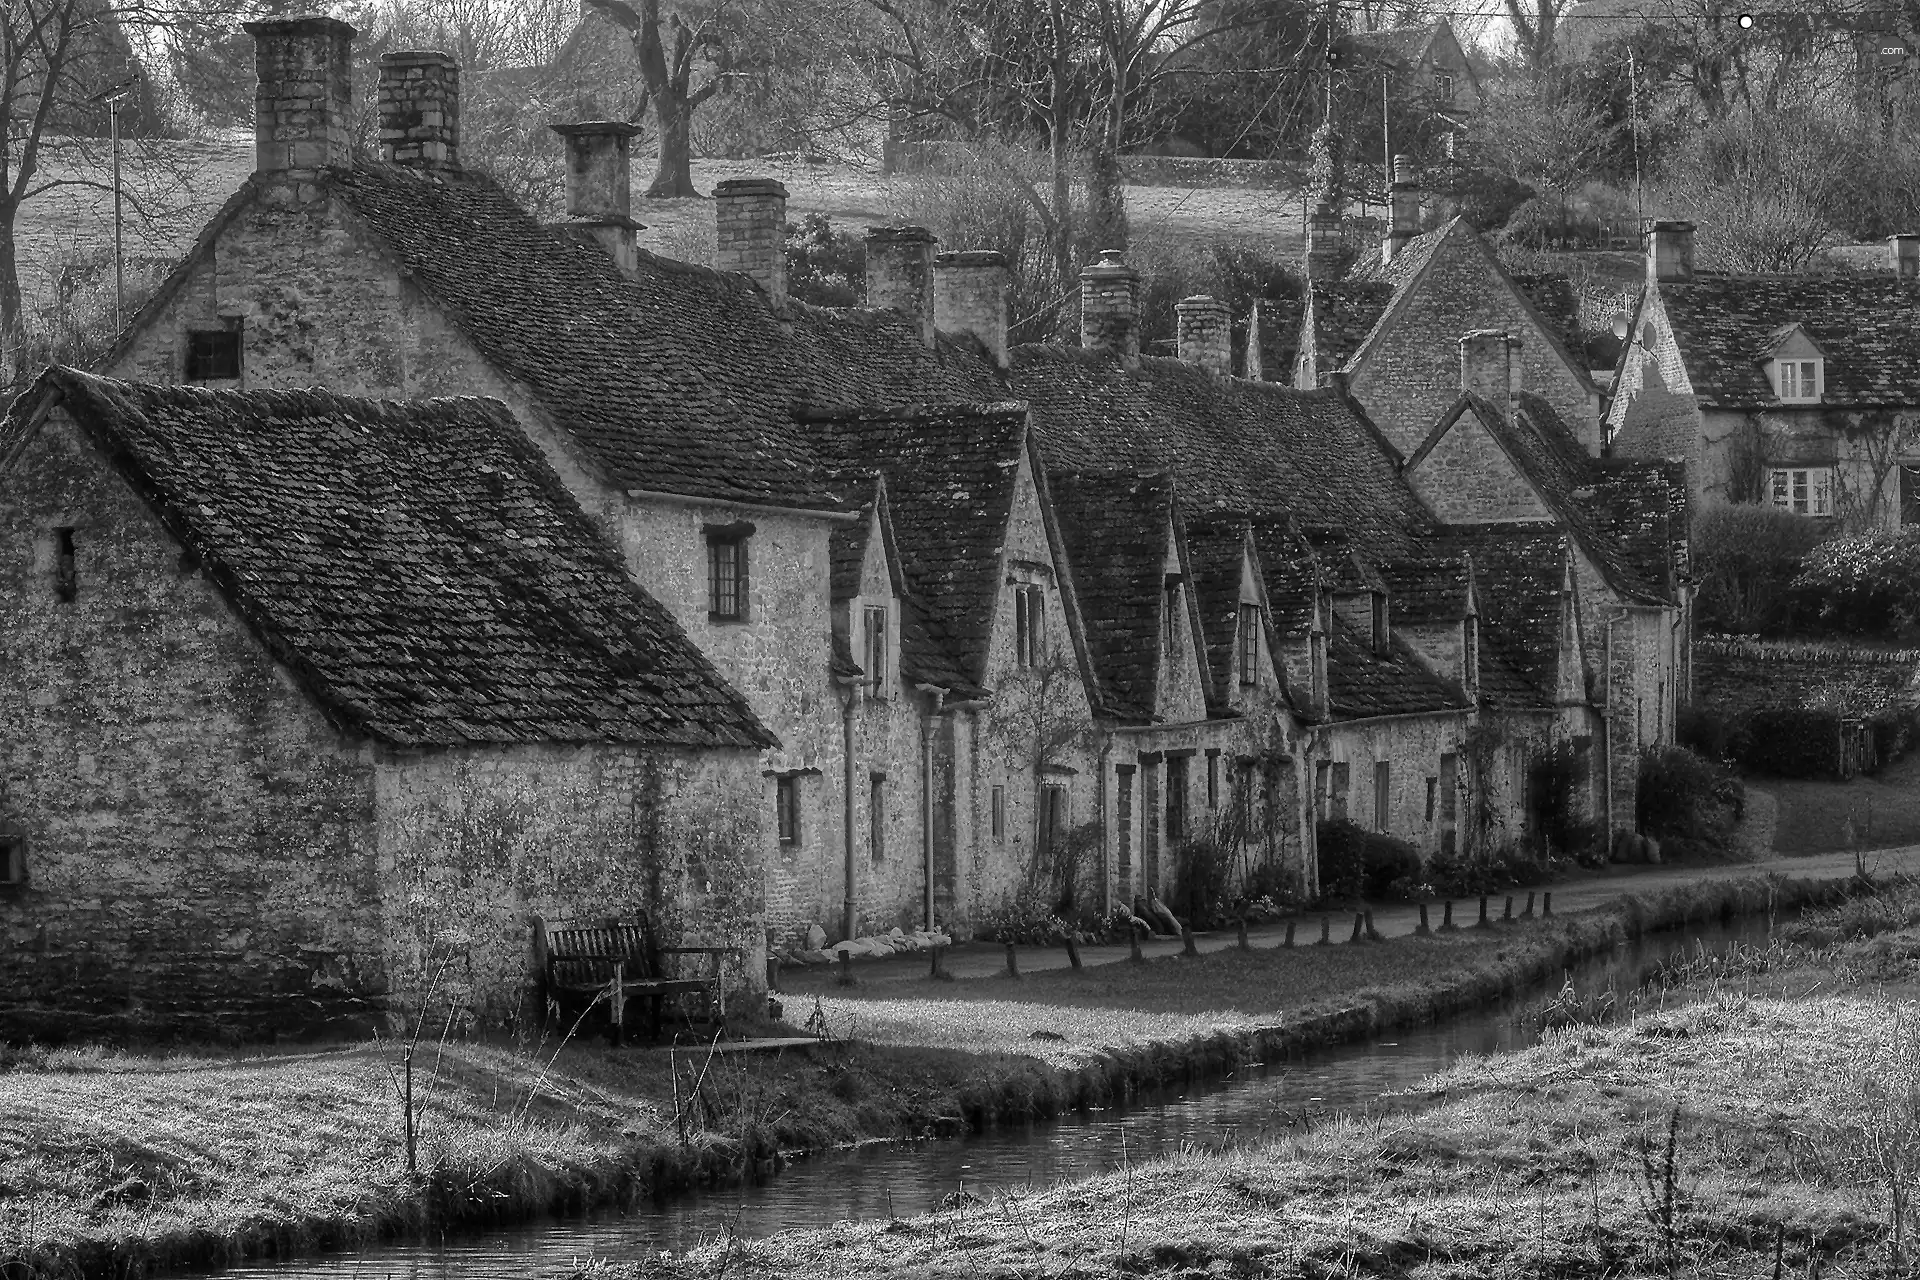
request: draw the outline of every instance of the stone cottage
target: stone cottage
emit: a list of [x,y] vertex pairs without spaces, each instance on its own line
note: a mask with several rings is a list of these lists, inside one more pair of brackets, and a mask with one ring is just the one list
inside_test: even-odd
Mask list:
[[1648,280],[1628,327],[1607,424],[1612,451],[1619,456],[1684,460],[1692,497],[1699,504],[1765,503],[1854,532],[1920,521],[1920,235],[1891,238],[1886,271],[1828,275],[1740,275],[1696,271],[1691,223],[1655,222],[1648,233]]
[[646,912],[664,937],[742,948],[724,976],[735,989],[762,983],[761,808],[734,802],[760,785],[757,757],[774,739],[663,607],[630,581],[615,550],[500,404],[474,398],[379,402],[318,391],[221,390],[121,382],[53,368],[0,426],[0,651],[13,677],[0,688],[5,787],[0,793],[0,1028],[12,1034],[296,1027],[431,1008],[496,1025],[532,1020],[531,921]]

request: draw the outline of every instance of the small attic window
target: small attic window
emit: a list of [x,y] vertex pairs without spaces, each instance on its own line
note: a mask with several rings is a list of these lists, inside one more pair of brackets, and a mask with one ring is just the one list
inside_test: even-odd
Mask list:
[[193,330],[188,333],[184,378],[190,383],[240,379],[241,373],[241,334],[238,325],[214,330]]
[[54,548],[53,587],[56,600],[61,603],[73,603],[77,596],[77,564],[75,544],[75,531],[74,527],[62,526],[54,529]]
[[1375,655],[1385,655],[1389,648],[1389,634],[1387,597],[1385,592],[1371,592],[1372,624],[1372,645]]
[[1437,99],[1450,101],[1453,95],[1454,78],[1449,74],[1436,72],[1433,77],[1434,94]]
[[1778,359],[1774,363],[1774,383],[1778,399],[1786,403],[1810,403],[1819,401],[1823,391],[1823,359]]
[[24,889],[28,880],[26,857],[27,845],[25,838],[16,834],[0,834],[0,895],[12,895]]

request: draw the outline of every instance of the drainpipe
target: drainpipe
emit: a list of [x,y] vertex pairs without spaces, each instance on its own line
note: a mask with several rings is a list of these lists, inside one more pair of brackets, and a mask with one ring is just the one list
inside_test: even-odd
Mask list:
[[919,686],[929,697],[928,709],[922,725],[921,767],[923,787],[923,818],[924,928],[930,932],[934,929],[934,816],[935,812],[932,744],[938,718],[942,712],[946,691],[932,686]]
[[1607,832],[1607,851],[1610,858],[1614,836],[1612,807],[1615,789],[1614,766],[1611,743],[1615,728],[1612,711],[1613,689],[1613,675],[1612,656],[1614,648],[1615,626],[1629,617],[1627,611],[1623,609],[1604,620],[1604,666],[1605,694],[1603,698],[1602,723],[1603,805],[1602,826]]
[[855,783],[855,746],[854,723],[858,694],[854,680],[843,680],[844,848],[844,922],[845,938],[850,940],[857,936]]

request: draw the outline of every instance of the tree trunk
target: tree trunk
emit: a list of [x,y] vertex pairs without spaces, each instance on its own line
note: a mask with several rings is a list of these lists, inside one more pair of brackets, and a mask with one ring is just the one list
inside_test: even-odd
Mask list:
[[1089,206],[1088,229],[1092,242],[1090,247],[1096,251],[1110,249],[1124,251],[1129,248],[1129,230],[1125,204],[1124,178],[1119,157],[1119,147],[1124,105],[1116,96],[1101,127],[1095,134],[1089,160],[1088,198]]
[[24,335],[22,331],[23,304],[18,271],[15,223],[17,208],[11,201],[0,203],[0,413],[4,413],[15,394],[24,391],[29,371],[25,367]]
[[692,112],[683,95],[669,91],[654,94],[655,113],[659,136],[657,173],[645,194],[647,198],[672,198],[698,196],[690,175],[690,128]]

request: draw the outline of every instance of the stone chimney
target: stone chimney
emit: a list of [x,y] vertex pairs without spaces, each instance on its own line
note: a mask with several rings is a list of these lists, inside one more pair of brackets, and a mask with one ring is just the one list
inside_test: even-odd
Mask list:
[[1504,330],[1481,330],[1468,333],[1460,339],[1461,389],[1483,399],[1504,412],[1509,411],[1509,400],[1513,392],[1514,362],[1512,358],[1518,346]]
[[1694,279],[1693,233],[1694,223],[1682,221],[1653,221],[1647,230],[1648,268],[1652,278],[1658,282],[1686,282]]
[[438,51],[399,51],[381,56],[378,89],[379,129],[382,156],[389,163],[432,172],[458,171],[459,109],[459,67],[452,55]]
[[1333,210],[1320,206],[1309,216],[1306,243],[1306,274],[1309,280],[1330,280],[1337,277],[1343,246],[1339,230],[1339,217]]
[[1902,279],[1912,280],[1920,277],[1920,234],[1903,234],[1888,237],[1892,264],[1897,276]]
[[1391,262],[1405,245],[1419,233],[1421,197],[1417,173],[1411,157],[1404,155],[1395,155],[1392,160],[1392,180],[1390,198],[1390,228],[1388,236],[1382,243],[1382,263]]
[[789,192],[778,180],[764,178],[722,180],[714,189],[717,236],[715,266],[722,270],[744,273],[762,287],[775,311],[785,309],[787,284],[784,244],[785,203]]
[[934,343],[933,264],[937,238],[920,226],[872,227],[865,234],[866,301],[869,307],[895,310],[904,313],[921,333],[922,342],[931,347]]
[[1230,313],[1226,304],[1206,295],[1195,295],[1176,303],[1177,329],[1177,354],[1179,359],[1196,364],[1212,373],[1226,375],[1231,373],[1231,330]]
[[1246,330],[1246,346],[1243,364],[1244,377],[1252,382],[1264,380],[1263,324],[1262,301],[1256,298],[1252,302],[1248,315]]
[[590,121],[549,126],[565,141],[567,160],[567,220],[556,227],[564,232],[597,243],[611,256],[622,273],[631,274],[637,269],[635,232],[644,226],[631,217],[630,140],[642,127],[622,121]]
[[256,40],[256,171],[263,175],[297,174],[344,166],[351,163],[351,44],[357,32],[347,24],[329,17],[312,16],[247,22],[243,27]]
[[952,334],[971,335],[979,341],[996,367],[1004,368],[1007,363],[1008,335],[1007,300],[1007,267],[1005,255],[996,251],[964,251],[937,254],[933,260],[933,317],[938,329]]
[[1117,355],[1124,367],[1136,367],[1139,359],[1138,273],[1126,263],[1121,250],[1102,250],[1098,261],[1081,270],[1082,348],[1093,351],[1109,351]]

